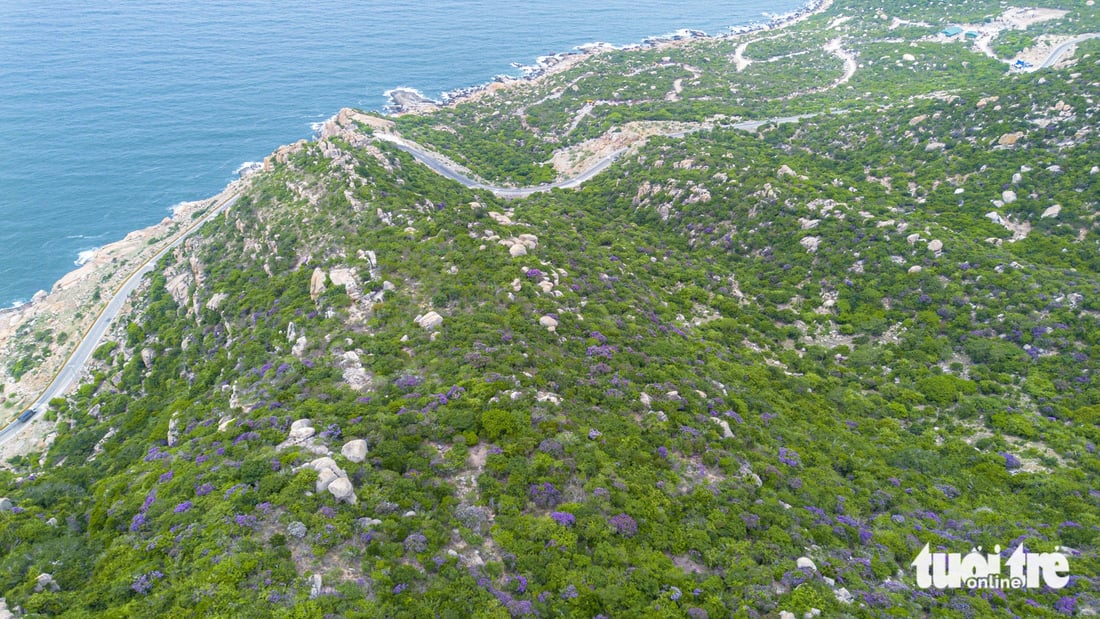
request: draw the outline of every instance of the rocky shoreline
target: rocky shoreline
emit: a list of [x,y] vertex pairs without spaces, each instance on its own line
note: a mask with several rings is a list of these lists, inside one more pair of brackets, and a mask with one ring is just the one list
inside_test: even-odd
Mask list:
[[598,42],[578,46],[572,51],[538,57],[534,65],[511,64],[522,72],[522,76],[498,75],[486,83],[443,92],[438,100],[428,97],[416,89],[408,87],[398,87],[383,93],[390,100],[382,110],[389,115],[397,116],[405,114],[427,114],[444,107],[453,107],[459,104],[474,101],[482,96],[521,84],[533,84],[547,77],[566,70],[594,55],[611,51],[648,50],[663,49],[699,40],[719,41],[732,39],[749,34],[785,28],[826,10],[832,5],[832,0],[810,0],[805,6],[786,14],[774,16],[769,20],[743,26],[731,27],[729,32],[713,36],[698,30],[682,29],[668,35],[646,37],[641,42],[620,46]]

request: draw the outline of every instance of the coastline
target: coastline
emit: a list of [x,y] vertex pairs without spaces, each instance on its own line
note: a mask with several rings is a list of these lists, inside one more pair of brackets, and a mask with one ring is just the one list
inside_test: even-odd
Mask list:
[[[226,185],[220,193],[206,199],[179,203],[172,207],[172,214],[156,224],[129,233],[123,238],[98,248],[83,264],[67,273],[55,282],[48,291],[40,289],[29,302],[0,310],[0,384],[3,388],[3,407],[0,411],[0,424],[16,415],[51,383],[57,370],[68,356],[69,349],[76,345],[94,322],[101,306],[105,306],[119,286],[139,267],[189,228],[195,220],[224,199],[241,189],[247,178],[243,176]],[[17,380],[10,373],[12,365],[26,354],[26,344],[33,342],[32,335],[48,330],[53,336],[43,347],[35,343],[32,353],[41,356],[40,363]]]
[[[265,168],[307,140],[278,147],[261,163],[247,161],[238,168],[239,178],[230,182],[217,194],[206,199],[176,204],[171,216],[154,225],[130,232],[123,238],[90,251],[83,262],[55,282],[48,291],[40,289],[27,303],[0,309],[0,386],[4,387],[0,419],[17,415],[21,408],[48,385],[74,337],[80,337],[94,320],[97,308],[108,301],[112,293],[136,268],[170,242],[195,217],[241,187],[252,172]],[[619,46],[603,43],[590,43],[578,46],[573,51],[538,57],[534,65],[513,65],[524,73],[521,77],[499,76],[490,82],[443,93],[444,101],[431,101],[412,88],[396,88],[385,93],[392,98],[405,92],[408,97],[407,108],[385,114],[391,116],[413,113],[424,114],[443,107],[452,107],[504,89],[538,82],[572,67],[593,56],[610,51],[659,50],[700,41],[719,41],[788,27],[825,11],[833,4],[833,0],[811,0],[803,7],[758,23],[730,28],[730,32],[716,35],[685,29],[670,34],[647,37],[640,42]],[[10,374],[11,365],[26,353],[19,348],[32,340],[32,334],[49,329],[56,336],[64,333],[68,337],[60,343],[55,340],[42,349],[44,360],[16,381]],[[346,108],[319,125],[313,140],[322,139],[328,133],[340,130],[342,117],[354,111]],[[382,132],[387,132],[390,121],[367,114]]]
[[701,41],[715,41],[734,40],[742,36],[787,28],[828,10],[835,0],[809,0],[803,7],[787,13],[772,16],[769,20],[741,26],[731,27],[728,33],[712,35],[696,30],[682,29],[670,34],[645,37],[641,42],[617,46],[607,43],[596,42],[579,45],[572,51],[540,56],[533,65],[511,64],[522,72],[521,76],[497,75],[490,81],[481,84],[443,92],[439,100],[430,98],[413,87],[399,86],[382,93],[390,102],[380,111],[385,115],[395,117],[408,114],[421,115],[475,101],[502,90],[525,85],[534,85],[547,78],[565,71],[598,54],[614,51],[661,50]]

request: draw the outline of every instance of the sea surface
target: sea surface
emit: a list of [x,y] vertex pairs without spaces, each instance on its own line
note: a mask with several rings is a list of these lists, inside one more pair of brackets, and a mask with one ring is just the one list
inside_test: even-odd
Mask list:
[[244,162],[260,160],[280,145],[313,135],[312,126],[347,106],[378,110],[388,103],[383,93],[397,86],[413,87],[433,98],[446,91],[486,82],[499,74],[520,75],[512,63],[531,64],[538,56],[567,51],[594,40],[621,45],[686,28],[718,34],[800,8],[805,0],[598,0],[594,1],[500,0],[301,0],[83,1],[0,0],[0,308],[26,301],[39,289],[48,289],[94,248],[122,238],[130,231],[160,222],[178,202],[206,198],[219,192]]

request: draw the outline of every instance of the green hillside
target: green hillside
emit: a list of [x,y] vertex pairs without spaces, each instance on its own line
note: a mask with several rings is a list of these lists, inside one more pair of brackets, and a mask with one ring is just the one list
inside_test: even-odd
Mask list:
[[[525,185],[552,179],[551,153],[632,121],[708,122],[686,137],[651,137],[583,186],[510,201],[445,180],[363,127],[282,151],[235,206],[161,263],[73,396],[51,403],[59,433],[49,451],[17,458],[0,479],[0,595],[27,617],[776,617],[819,609],[822,617],[1059,617],[1098,612],[1100,567],[1100,387],[1091,380],[1100,365],[1100,184],[1100,39],[1079,44],[1065,67],[1020,73],[960,42],[922,41],[948,24],[980,22],[1002,10],[998,3],[917,3],[905,9],[851,0],[786,30],[659,50],[602,54],[541,82],[428,115],[397,118],[400,135],[436,149],[488,179]],[[943,591],[918,587],[910,564],[924,546],[959,553],[1021,544],[1036,552],[1064,548],[1073,578],[1066,588]],[[1031,26],[1027,35],[1100,32],[1096,10],[1081,1],[1064,17]],[[813,115],[751,132],[730,127],[734,120]],[[838,36],[859,65],[843,84],[844,60],[823,47]],[[757,60],[739,72],[731,56],[746,39],[745,56]],[[930,24],[889,28],[892,16]]]

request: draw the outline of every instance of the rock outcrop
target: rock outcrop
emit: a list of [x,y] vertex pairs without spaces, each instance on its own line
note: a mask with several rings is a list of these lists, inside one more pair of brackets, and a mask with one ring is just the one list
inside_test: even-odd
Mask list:
[[341,449],[341,454],[348,460],[352,462],[359,463],[363,462],[366,458],[368,447],[367,441],[360,439],[356,439],[346,443]]

